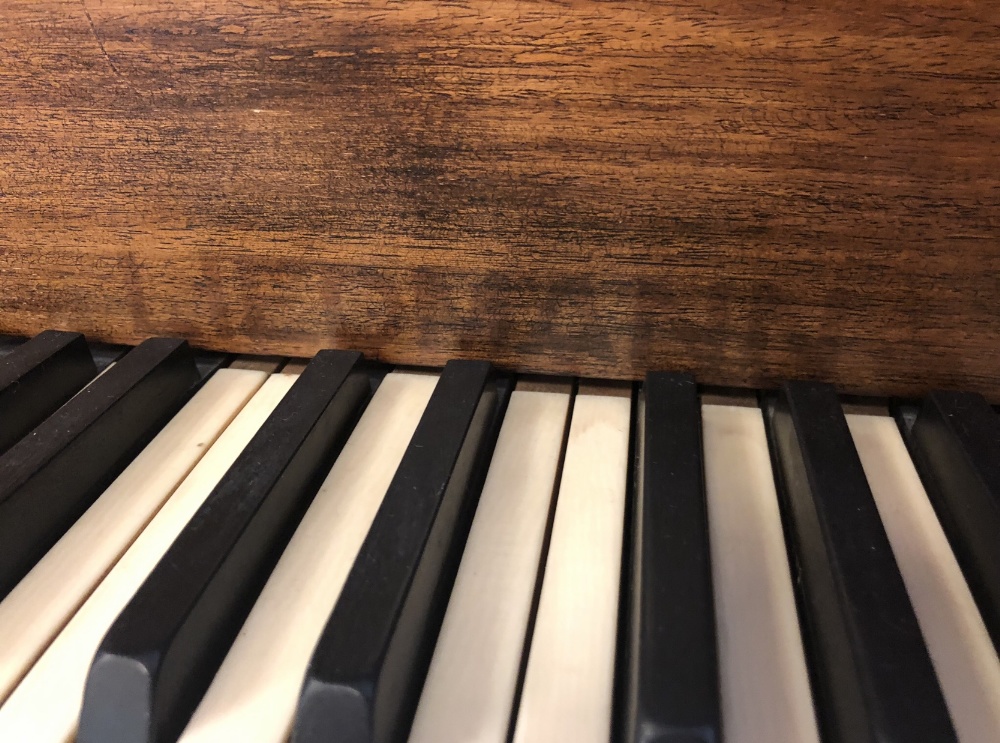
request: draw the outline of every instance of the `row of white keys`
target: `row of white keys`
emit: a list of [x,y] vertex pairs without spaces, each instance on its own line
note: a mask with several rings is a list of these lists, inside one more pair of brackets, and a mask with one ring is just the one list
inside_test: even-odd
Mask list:
[[[505,740],[522,653],[568,398],[514,392],[410,736],[411,743]],[[727,741],[819,741],[761,410],[751,406],[703,406],[706,479],[719,633],[723,710]],[[606,740],[610,724],[629,412],[627,399],[583,394],[577,399],[521,702],[516,718],[515,742],[553,739]],[[850,416],[849,421],[963,743],[996,740],[1000,724],[1000,664],[892,419]],[[299,686],[311,648],[375,511],[351,527],[359,532],[343,563],[330,559],[336,578],[319,601],[296,606],[296,592],[309,595],[322,586],[298,578],[323,561],[324,539],[339,543],[337,510],[331,505],[310,513],[310,527],[301,526],[294,558],[282,557],[286,570],[274,575],[231,655],[187,731],[185,741],[229,740],[282,741],[287,735]]]
[[1000,662],[961,570],[921,482],[895,421],[884,410],[882,414],[848,414],[846,418],[894,555],[923,635],[960,743],[992,743],[1000,739]]
[[581,389],[575,399],[547,557],[513,738],[515,743],[547,743],[558,740],[605,743],[610,737],[612,701],[631,413],[630,388],[595,390]]
[[[185,743],[231,740],[274,743],[286,740],[292,725],[297,697],[312,649],[339,595],[343,583],[432,390],[435,378],[398,374],[386,378],[288,546],[217,675],[180,739]],[[413,735],[431,740],[505,740],[514,696],[569,403],[569,394],[515,391],[508,408],[442,632]],[[583,396],[578,399],[568,456],[575,473],[564,477],[562,488],[567,494],[559,552],[593,543],[579,527],[603,533],[606,559],[594,557],[598,575],[608,609],[600,636],[604,647],[593,655],[599,697],[607,697],[607,721],[610,725],[610,688],[617,599],[629,416],[629,397]],[[463,688],[459,668],[464,667],[470,692],[465,698],[452,696]],[[582,521],[574,504],[573,492],[587,504]],[[573,577],[572,558],[556,559]],[[581,622],[582,631],[596,629],[593,623]],[[575,524],[577,541],[569,543]]]
[[276,374],[269,377],[172,494],[31,668],[0,709],[0,741],[41,743],[67,743],[74,739],[89,665],[104,634],[155,565],[297,378],[294,374]]
[[556,480],[570,401],[570,385],[546,391],[515,389],[509,403],[451,595],[409,737],[409,743],[506,743],[511,714]]
[[[815,741],[819,739],[808,683],[762,416],[754,404],[747,407],[704,405],[703,412],[706,482],[711,538],[724,727],[728,741]],[[887,415],[847,415],[848,424],[929,651],[961,743],[983,743],[1000,740],[1000,663],[967,585],[926,494],[894,420]]]
[[0,650],[0,704],[5,699],[32,664],[137,535],[267,377],[256,371],[218,370],[25,577],[0,604],[0,637],[5,638]]
[[[817,743],[820,736],[813,706],[763,417],[753,398],[734,405],[703,405],[703,440],[718,632],[721,692],[727,742]],[[962,743],[1000,741],[1000,662],[894,421],[889,416],[848,416],[848,422]],[[576,552],[568,535],[587,521],[587,499],[573,498],[574,486],[566,487],[569,474],[582,471],[577,436],[571,433],[549,559],[514,741],[608,739],[613,632],[597,640],[609,617],[592,617],[595,607],[614,605],[618,587],[605,586],[602,603],[574,576],[607,543],[598,538]],[[500,537],[472,531],[461,570],[471,578],[457,582],[409,743],[506,740],[510,701],[505,664],[522,653],[522,638],[513,633],[502,642],[490,643],[490,619],[473,608],[477,599],[494,612],[513,596],[503,582],[486,581],[490,591],[475,585],[473,575],[489,579],[491,566],[477,540]],[[617,566],[617,551],[609,548],[610,564]],[[523,620],[515,610],[512,623],[519,626]],[[596,455],[587,464],[600,468]]]
[[180,738],[183,743],[234,741],[245,743],[279,743],[286,740],[292,727],[298,695],[312,651],[338,598],[352,566],[436,384],[437,375],[396,373],[386,375],[291,539],[208,690]]
[[[629,424],[629,399],[583,394],[575,402],[552,533],[514,738],[516,743],[553,740],[606,741],[610,733]],[[744,612],[724,623],[721,656],[729,705],[725,708],[728,740],[805,742],[818,740],[762,416],[757,408],[708,406],[705,424],[706,467],[711,511],[718,610]],[[498,564],[514,557],[506,544],[518,519],[526,519],[520,528],[537,528],[547,514],[546,481],[534,483],[534,514],[518,514],[514,491],[528,486],[519,474],[550,476],[556,462],[533,473],[517,473],[520,454],[512,436],[508,445],[502,430],[488,481],[475,521],[410,736],[410,743],[455,742],[495,743],[507,740],[517,669],[525,647],[526,612],[521,609],[537,579],[529,559],[515,573]],[[554,457],[555,430],[549,431],[546,457]],[[526,539],[529,554],[535,555],[535,541]],[[520,414],[512,398],[508,416]]]

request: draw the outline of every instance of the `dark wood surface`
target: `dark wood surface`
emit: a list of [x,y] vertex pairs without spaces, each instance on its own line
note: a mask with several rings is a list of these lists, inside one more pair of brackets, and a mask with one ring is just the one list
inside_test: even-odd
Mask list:
[[392,362],[433,365],[458,355],[537,372],[634,379],[655,368],[691,371],[701,382],[763,387],[788,376],[827,380],[850,392],[920,393],[934,386],[969,389],[1000,401],[1000,3],[845,1],[425,3],[133,0],[7,1],[0,12],[0,332],[32,333],[47,327],[74,329],[97,339],[128,343],[153,334],[180,334],[201,347],[307,356],[322,347],[353,348]]

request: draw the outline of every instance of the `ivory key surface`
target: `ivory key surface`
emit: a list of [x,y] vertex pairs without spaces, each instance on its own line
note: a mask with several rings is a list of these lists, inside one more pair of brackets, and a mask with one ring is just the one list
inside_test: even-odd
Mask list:
[[760,408],[710,404],[702,406],[703,439],[720,670],[723,728],[728,743],[819,743],[809,684],[763,418]]
[[547,743],[564,740],[579,743],[606,743],[610,733],[629,441],[631,398],[607,394],[578,394],[575,400],[549,548],[521,698],[515,725],[514,743]]
[[570,397],[568,385],[563,393],[514,390],[500,432],[410,734],[408,743],[505,743],[520,669],[567,419]]

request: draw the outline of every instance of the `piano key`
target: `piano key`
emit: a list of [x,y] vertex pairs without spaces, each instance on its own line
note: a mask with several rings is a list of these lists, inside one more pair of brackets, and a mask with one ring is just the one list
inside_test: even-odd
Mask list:
[[227,354],[203,350],[196,353],[195,361],[199,376],[203,380],[207,380],[217,371],[226,367],[232,361],[238,360]]
[[702,420],[706,492],[708,507],[712,572],[715,597],[723,730],[727,743],[820,743],[782,529],[763,417],[752,396],[747,402],[738,398],[702,404]]
[[208,743],[218,741],[240,741],[244,743],[284,743],[290,735],[296,704],[310,656],[341,590],[437,381],[436,375],[394,373],[384,379],[309,508],[260,595],[232,647],[180,739],[182,743]]
[[612,700],[629,447],[631,403],[630,388],[622,386],[603,389],[582,386],[575,398],[549,546],[515,726],[513,743],[545,743],[561,740],[583,743],[607,743],[611,733]]
[[0,636],[6,639],[0,650],[0,703],[119,557],[267,377],[264,373],[226,369],[218,371],[200,390],[0,604]]
[[475,504],[504,397],[487,362],[452,361],[446,365],[327,623],[312,656],[299,700],[292,739],[299,743],[328,740],[332,736],[351,741],[389,741],[403,738],[410,724]]
[[20,345],[24,343],[26,339],[20,336],[5,334],[0,334],[0,359],[8,355]]
[[506,743],[513,704],[517,686],[567,424],[571,384],[553,385],[546,391],[526,391],[520,382],[510,399],[409,736],[409,743]]
[[983,621],[942,528],[929,501],[894,420],[884,410],[879,414],[847,414],[846,419],[932,660],[959,739],[963,743],[994,743],[1000,739],[1000,664]]
[[0,457],[0,597],[5,596],[126,466],[180,405],[198,380],[194,359],[185,341],[160,337],[142,343]]
[[277,374],[270,376],[179,486],[32,667],[0,709],[0,740],[39,743],[68,743],[75,741],[88,670],[101,641],[114,621],[249,442],[294,383],[296,377]]
[[[130,347],[116,344],[90,343],[90,349],[97,371],[96,376],[83,387],[83,390],[90,386],[114,367],[118,360],[131,350]],[[200,361],[202,355],[200,351],[195,357],[195,364],[199,379],[203,380],[207,377],[210,370],[203,371]]]
[[638,463],[635,514],[632,526],[632,565],[629,620],[627,627],[627,670],[625,708],[625,739],[631,743],[679,741],[713,743],[721,740],[719,685],[707,507],[704,490],[699,400],[694,380],[685,374],[650,373],[646,378],[641,400],[637,441]]
[[331,462],[369,393],[368,377],[360,370],[360,353],[321,351],[311,362],[113,624],[101,644],[88,675],[78,737],[79,742],[169,740],[180,733],[211,680],[289,537],[316,491]]
[[1000,419],[980,395],[938,391],[925,399],[909,432],[908,443],[931,500],[948,537],[991,636],[995,648],[1000,649]]
[[8,449],[69,399],[98,373],[83,335],[49,330],[39,334],[30,340],[17,346],[14,351],[0,360],[0,454]]
[[[131,350],[131,346],[99,342],[88,343],[90,351],[99,376],[117,361]],[[203,371],[201,367],[201,359],[207,352],[199,352],[196,356],[195,361],[201,378],[207,377],[207,370]]]
[[832,743],[944,742],[957,740],[931,661],[835,392],[828,384],[787,382],[770,408],[771,434],[782,487],[783,504],[791,529],[793,550],[801,572],[802,608],[807,649],[814,672],[816,705],[825,738]]

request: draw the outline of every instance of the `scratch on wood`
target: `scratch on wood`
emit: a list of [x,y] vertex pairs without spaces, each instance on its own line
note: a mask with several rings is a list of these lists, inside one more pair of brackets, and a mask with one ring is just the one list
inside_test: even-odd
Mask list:
[[106,50],[105,46],[96,29],[95,24],[87,6],[85,0],[80,0],[81,5],[88,21],[91,32],[101,52],[114,74],[131,89],[138,94],[139,92],[123,74],[119,70]]

